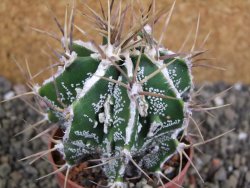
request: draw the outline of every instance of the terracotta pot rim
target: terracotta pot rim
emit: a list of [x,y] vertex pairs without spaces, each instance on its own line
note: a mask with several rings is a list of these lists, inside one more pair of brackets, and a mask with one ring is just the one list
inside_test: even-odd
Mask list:
[[[184,180],[184,176],[186,175],[187,171],[191,164],[189,160],[188,160],[185,165],[184,167],[178,175],[174,177],[171,181],[175,182],[177,185],[179,181],[180,183],[180,180]],[[84,188],[83,186],[79,185],[76,183],[68,179],[67,182],[67,184],[73,188]],[[50,161],[53,166],[53,169],[54,171],[58,169],[55,164],[52,154],[51,152],[48,156],[48,160]],[[58,179],[65,180],[65,176],[64,175],[62,172],[60,172],[56,174],[58,182],[60,180]],[[193,156],[193,148],[189,148],[188,151],[189,158],[192,160]],[[175,185],[171,182],[169,182],[164,185],[167,187]],[[52,136],[53,134],[53,137],[58,130],[59,129],[54,130]],[[49,142],[48,145],[49,148],[51,148],[51,142]],[[162,188],[162,186],[158,187],[161,188]]]

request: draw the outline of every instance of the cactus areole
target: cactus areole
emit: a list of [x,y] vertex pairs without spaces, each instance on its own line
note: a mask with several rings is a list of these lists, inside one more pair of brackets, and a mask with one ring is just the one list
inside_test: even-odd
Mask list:
[[[131,32],[123,33],[120,29],[122,25],[122,19],[110,22],[106,30],[105,42],[100,45],[92,42],[84,42],[80,40],[73,40],[63,37],[62,44],[65,50],[59,61],[64,64],[58,67],[57,73],[45,81],[37,90],[40,96],[48,106],[48,116],[49,121],[58,123],[64,132],[64,136],[55,146],[65,160],[67,168],[71,168],[87,159],[98,156],[102,170],[111,185],[124,185],[127,171],[133,167],[142,175],[149,174],[158,177],[164,164],[175,154],[184,148],[181,138],[185,132],[191,112],[189,108],[190,94],[193,90],[191,71],[191,60],[190,55],[180,55],[165,48],[154,39],[149,31],[151,16],[140,18],[142,24],[133,26]],[[107,23],[104,17],[102,22]]]

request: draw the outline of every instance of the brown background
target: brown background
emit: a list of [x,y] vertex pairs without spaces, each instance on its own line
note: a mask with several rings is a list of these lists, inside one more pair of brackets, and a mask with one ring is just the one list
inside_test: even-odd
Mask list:
[[[205,57],[217,59],[207,63],[227,68],[226,72],[205,68],[195,68],[195,75],[196,81],[218,81],[222,80],[230,83],[239,82],[250,83],[250,76],[249,72],[250,68],[250,0],[177,0],[177,2],[170,25],[165,35],[164,43],[169,49],[178,50],[182,44],[188,32],[193,28],[192,36],[186,47],[186,51],[190,50],[194,36],[197,19],[199,12],[201,16],[200,25],[200,29],[197,44],[198,47],[202,42],[209,31],[212,33],[205,47],[209,50]],[[16,82],[24,82],[24,79],[13,62],[13,56],[25,67],[24,58],[28,59],[33,74],[43,67],[49,64],[48,57],[45,52],[49,51],[47,43],[56,46],[54,41],[31,30],[29,26],[32,26],[59,33],[45,5],[45,1],[39,0],[1,0],[0,5],[0,16],[1,20],[0,25],[0,75],[6,76]],[[49,0],[47,1],[61,22],[63,22],[65,9],[66,0]],[[157,0],[157,7],[168,6],[174,1],[164,0]],[[78,19],[77,23],[83,28],[87,30],[90,28],[83,24],[86,20],[78,14]],[[98,4],[96,0],[88,1],[92,8],[97,7]],[[158,26],[156,34],[156,38],[158,37],[162,27],[162,21]],[[82,9],[84,5],[78,2],[78,9]],[[148,1],[141,0],[145,5]],[[106,0],[101,1],[106,2]]]

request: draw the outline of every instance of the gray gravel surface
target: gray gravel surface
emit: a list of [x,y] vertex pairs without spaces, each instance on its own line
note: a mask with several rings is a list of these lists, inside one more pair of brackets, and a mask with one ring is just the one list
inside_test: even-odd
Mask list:
[[[25,122],[31,123],[36,122],[39,118],[36,112],[26,105],[23,101],[19,100],[13,100],[13,101],[0,104],[0,188],[58,188],[54,178],[50,177],[36,182],[36,179],[47,174],[52,171],[50,164],[45,160],[40,160],[32,165],[29,165],[28,162],[19,162],[20,159],[39,151],[47,149],[47,145],[42,141],[38,139],[32,142],[28,142],[36,133],[32,130],[18,136],[13,136],[21,131],[26,127]],[[1,77],[0,78],[0,101],[4,100],[4,98],[12,96],[14,88],[9,81]]]
[[[192,188],[250,188],[250,129],[250,87],[239,83],[232,86],[222,83],[215,84],[206,84],[197,98],[200,103],[204,103],[213,96],[230,87],[233,87],[223,95],[216,97],[208,103],[208,106],[214,106],[230,104],[230,106],[212,111],[210,115],[204,112],[194,112],[194,118],[198,123],[203,122],[200,126],[201,131],[205,139],[210,139],[229,130],[234,129],[234,131],[214,141],[199,147],[199,150],[195,150],[195,155],[194,162],[205,182],[204,184],[198,177],[194,169],[189,170],[186,182],[185,187]],[[191,124],[190,128],[196,129]]]
[[[198,123],[204,121],[200,128],[206,140],[234,128],[236,130],[212,142],[199,147],[195,152],[194,162],[198,170],[205,181],[205,184],[199,179],[194,169],[190,167],[185,183],[184,187],[189,188],[244,188],[250,188],[250,122],[250,87],[240,84],[235,84],[232,89],[222,96],[219,96],[207,103],[207,106],[213,106],[231,103],[231,106],[225,108],[212,111],[213,115],[203,112],[194,112],[194,118]],[[47,148],[46,141],[38,139],[32,142],[27,141],[36,134],[34,130],[29,131],[24,134],[15,137],[15,135],[26,127],[25,122],[35,122],[40,119],[37,114],[21,100],[14,100],[10,102],[0,104],[0,188],[57,188],[54,176],[38,181],[36,179],[52,171],[50,164],[45,160],[40,160],[32,165],[18,160],[24,157]],[[223,83],[218,83],[214,84],[206,84],[200,94],[197,98],[199,102],[204,103],[213,95],[230,87],[230,86]],[[10,82],[0,76],[0,101],[13,95],[14,88]],[[197,135],[196,127],[191,124],[190,131]]]

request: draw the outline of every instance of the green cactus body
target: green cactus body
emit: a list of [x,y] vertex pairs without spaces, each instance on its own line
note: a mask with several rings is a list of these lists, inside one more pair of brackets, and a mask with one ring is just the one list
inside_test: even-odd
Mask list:
[[[39,92],[42,97],[47,97],[50,102],[54,105],[58,107],[62,107],[58,100],[59,100],[67,106],[73,103],[76,99],[77,92],[76,88],[80,89],[81,88],[83,87],[85,81],[94,73],[98,66],[99,62],[90,57],[79,57],[75,59],[75,60],[70,66],[66,68],[66,70],[62,72],[59,76],[54,79],[54,81],[50,79],[52,81],[46,81],[43,87],[41,88],[40,88]],[[56,86],[59,94],[59,96],[57,96]],[[72,75],[74,75],[74,79],[71,79]]]
[[[64,119],[66,133],[63,140],[65,161],[70,165],[76,165],[82,158],[96,154],[103,158],[112,157],[118,157],[103,167],[107,176],[113,181],[121,181],[124,177],[125,171],[129,161],[134,156],[142,156],[139,162],[148,172],[155,172],[159,171],[163,164],[175,153],[178,146],[177,136],[183,129],[184,120],[186,112],[184,106],[185,101],[181,94],[189,91],[191,87],[191,80],[188,66],[185,60],[179,58],[162,61],[158,61],[145,52],[142,52],[139,65],[136,81],[129,89],[100,77],[104,77],[116,80],[125,84],[129,87],[129,82],[112,64],[109,60],[97,60],[90,57],[77,57],[54,81],[46,82],[39,90],[41,96],[45,98],[52,104],[62,108],[57,98],[55,82],[62,101],[67,107],[65,111],[69,114],[67,119]],[[117,61],[119,65],[124,64],[124,70],[130,79],[132,79],[135,66],[139,56],[132,55],[121,62]],[[140,85],[139,83],[148,76],[162,67],[163,65],[169,63],[170,65],[163,69],[157,74]],[[139,94],[139,92],[146,92],[170,97],[172,98],[165,98],[157,96],[148,96]],[[146,150],[149,148],[154,148],[151,153]],[[81,48],[76,51],[82,55]],[[63,119],[63,113],[57,117]]]
[[[123,184],[126,172],[135,161],[145,172],[155,174],[160,171],[164,163],[168,160],[177,152],[180,142],[178,138],[187,125],[189,112],[188,106],[190,95],[193,87],[189,59],[178,57],[160,60],[157,54],[163,57],[174,53],[160,47],[158,54],[154,45],[148,44],[147,34],[143,28],[137,36],[146,42],[132,49],[118,49],[107,41],[97,49],[90,44],[79,41],[73,42],[70,54],[60,60],[66,65],[60,68],[57,74],[44,82],[38,91],[40,96],[50,104],[48,110],[49,120],[54,122],[59,121],[65,133],[60,150],[67,164],[72,167],[80,163],[83,159],[98,156],[103,162],[102,169],[110,183]],[[100,53],[100,49],[104,52],[105,57]],[[134,42],[132,38],[130,42]]]

